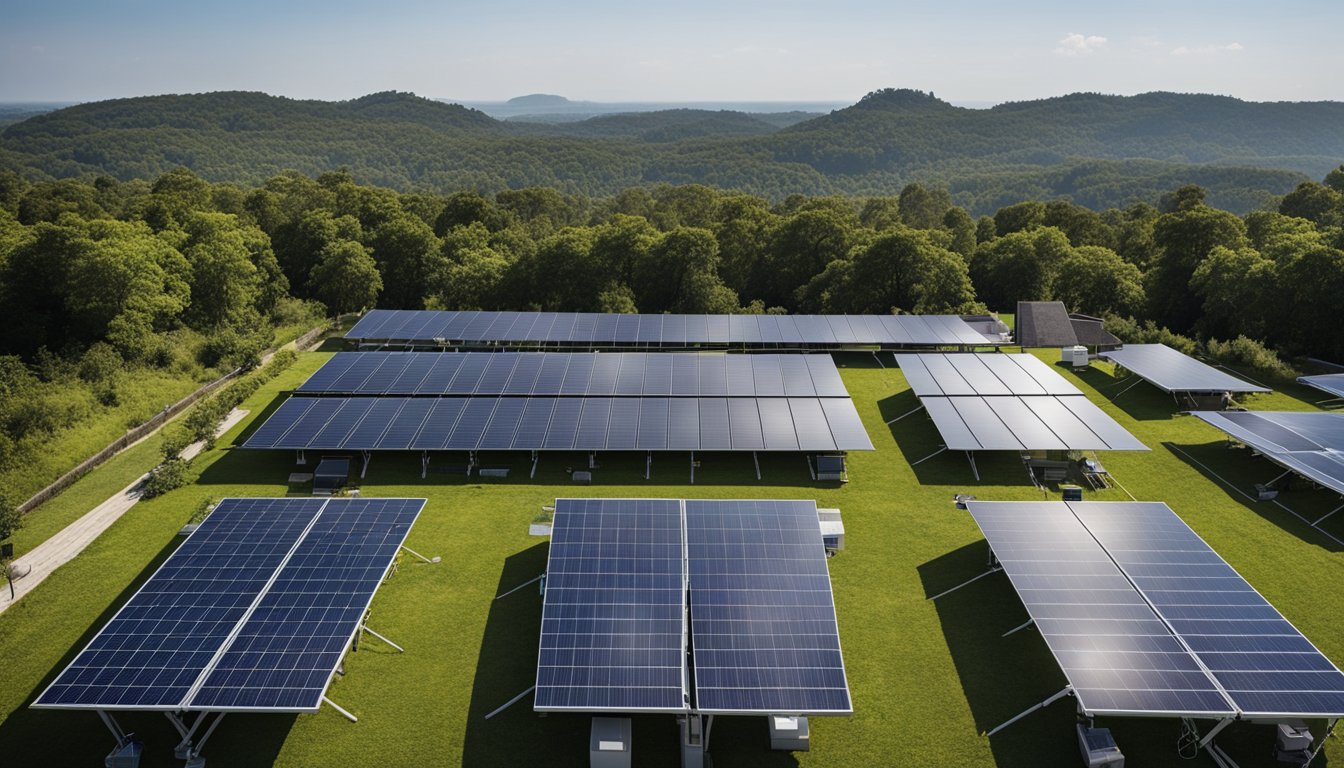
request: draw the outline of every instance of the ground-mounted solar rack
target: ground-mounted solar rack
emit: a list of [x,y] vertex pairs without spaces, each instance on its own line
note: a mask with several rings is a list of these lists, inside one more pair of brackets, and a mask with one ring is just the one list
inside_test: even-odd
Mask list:
[[479,451],[530,451],[534,476],[542,452],[585,452],[591,468],[599,451],[645,452],[645,477],[650,477],[654,453],[689,451],[692,483],[697,452],[751,452],[760,478],[758,452],[804,453],[815,480],[811,456],[874,449],[830,355],[608,352],[355,352],[335,354],[245,441],[244,449],[294,449],[304,464],[306,450],[356,451],[364,458],[363,474],[374,451],[419,451],[424,477],[433,451],[466,451],[469,469],[477,465]]
[[1301,720],[1327,720],[1327,732],[1315,744],[1318,751],[1344,712],[1344,674],[1162,502],[991,502],[971,500],[965,504],[989,543],[991,569],[948,592],[1000,570],[1007,574],[1030,618],[1007,634],[1035,625],[1069,683],[1064,689],[988,732],[990,736],[1060,698],[1073,697],[1082,716],[1155,717],[1215,721],[1198,742],[1221,767],[1236,765],[1213,741],[1232,722],[1289,723]]
[[[1223,412],[1194,411],[1193,415],[1225,433],[1229,439],[1248,446],[1265,458],[1284,469],[1283,473],[1262,486],[1269,488],[1293,473],[1344,497],[1344,413],[1320,412],[1231,411]],[[1315,526],[1344,509],[1340,506],[1310,523]]]
[[1018,453],[1044,451],[1145,450],[1149,449],[1086,397],[1083,392],[1033,355],[993,353],[908,353],[893,356],[919,401],[919,407],[888,422],[893,423],[922,409],[926,411],[943,440],[943,448],[913,463],[917,464],[949,450],[965,451],[977,481],[979,477],[974,454],[979,451],[1012,451]]
[[546,575],[534,705],[535,711],[603,714],[662,713],[677,715],[682,724],[684,758],[707,750],[714,715],[848,715],[852,712],[818,511],[813,501],[630,499],[556,499]]
[[[387,578],[410,530],[426,503],[424,499],[372,498],[224,498],[30,706],[36,709],[94,710],[118,742],[114,756],[132,743],[114,716],[119,711],[162,711],[182,737],[174,752],[191,767],[205,764],[200,751],[227,713],[313,713],[325,703],[353,721],[356,717],[329,699],[326,691],[349,649],[356,648],[362,634],[372,635],[399,651],[401,647],[366,626],[368,612],[378,586]],[[302,652],[294,651],[296,640],[302,640]]]
[[1183,397],[1190,407],[1200,409],[1212,399],[1220,409],[1230,403],[1233,395],[1272,392],[1269,388],[1247,382],[1213,367],[1163,344],[1128,344],[1116,349],[1101,351],[1098,356],[1136,375],[1140,380],[1116,394],[1117,398],[1144,380],[1171,395],[1178,405]]
[[1006,343],[1002,334],[979,331],[960,316],[950,315],[708,315],[396,310],[372,310],[365,314],[344,337],[362,348],[418,348],[457,349],[487,347],[545,349],[648,349],[652,350],[713,349],[825,351],[847,349],[955,348],[968,349],[996,346]]
[[1331,395],[1331,397],[1319,402],[1318,405],[1330,403],[1337,404],[1344,399],[1344,373],[1327,374],[1298,377],[1297,382],[1309,386]]

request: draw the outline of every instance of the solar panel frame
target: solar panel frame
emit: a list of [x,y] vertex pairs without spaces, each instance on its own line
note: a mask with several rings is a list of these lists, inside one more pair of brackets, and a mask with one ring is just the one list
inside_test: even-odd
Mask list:
[[1127,369],[1165,392],[1258,393],[1269,393],[1270,389],[1249,383],[1206,364],[1163,344],[1128,344],[1118,349],[1100,352],[1099,356]]
[[1312,387],[1332,395],[1336,398],[1344,398],[1344,374],[1324,374],[1298,377],[1297,382]]
[[853,713],[840,643],[837,616],[815,502],[766,500],[685,500],[684,504],[695,705],[700,714],[777,714],[842,715]]

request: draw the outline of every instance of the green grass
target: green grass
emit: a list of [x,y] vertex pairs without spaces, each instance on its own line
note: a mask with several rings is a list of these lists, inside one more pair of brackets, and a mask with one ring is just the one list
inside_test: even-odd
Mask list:
[[[563,470],[582,456],[545,456],[536,480],[529,481],[523,456],[487,456],[516,470],[508,480],[480,481],[433,473],[421,480],[417,456],[375,457],[361,486],[366,495],[425,496],[430,500],[407,545],[444,561],[430,566],[406,557],[374,601],[370,625],[407,648],[404,656],[371,641],[349,659],[328,695],[361,718],[353,725],[329,709],[305,716],[229,715],[209,742],[206,757],[227,765],[584,765],[588,718],[564,715],[536,716],[527,698],[490,721],[483,716],[533,684],[541,601],[532,587],[496,601],[492,597],[536,576],[545,568],[545,542],[525,534],[538,509],[560,495],[811,499],[843,510],[849,548],[829,561],[855,714],[847,718],[813,718],[811,753],[770,753],[760,718],[718,718],[709,745],[718,765],[777,766],[1032,766],[1077,764],[1071,703],[1063,700],[988,740],[982,733],[1063,687],[1064,679],[1036,632],[1000,636],[1027,617],[1006,578],[990,576],[935,602],[926,599],[985,570],[986,547],[971,517],[951,504],[954,492],[972,492],[982,499],[1041,499],[1014,456],[982,456],[978,484],[963,456],[948,453],[911,467],[939,446],[933,425],[919,413],[888,427],[883,422],[914,407],[900,371],[878,368],[869,354],[837,358],[877,451],[851,455],[848,486],[811,484],[801,456],[762,457],[763,481],[756,481],[749,457],[706,456],[689,486],[685,455],[655,458],[652,481],[642,480],[643,457],[604,456],[591,488],[570,485]],[[46,764],[98,764],[111,739],[92,714],[29,710],[27,705],[180,541],[174,534],[202,497],[284,495],[290,456],[237,450],[230,446],[328,355],[310,353],[244,404],[252,416],[195,463],[196,483],[134,508],[84,553],[0,617],[0,754],[39,756]],[[1182,456],[1182,450],[1243,489],[1279,474],[1268,462],[1226,448],[1222,434],[1177,411],[1169,397],[1143,384],[1110,401],[1122,384],[1099,366],[1079,374],[1056,367],[1154,450],[1103,455],[1107,467],[1138,499],[1166,501],[1333,660],[1344,661],[1344,612],[1333,609],[1344,578],[1344,557],[1336,545],[1277,506],[1246,501]],[[1132,765],[1176,765],[1177,721],[1105,719]],[[672,766],[677,763],[676,730],[670,716],[636,717],[635,748],[639,765]],[[173,734],[162,716],[142,713],[121,719],[147,743],[145,766],[172,765]],[[1269,765],[1269,728],[1239,724],[1219,739],[1245,768]],[[1312,519],[1334,505],[1328,494],[1295,488],[1279,499]],[[1289,387],[1288,392],[1253,398],[1251,407],[1309,409],[1316,396]],[[1325,752],[1337,761],[1344,750],[1333,740]],[[1128,499],[1116,489],[1089,498]],[[1332,519],[1331,531],[1344,537],[1344,519]],[[1213,765],[1203,756],[1189,765]]]

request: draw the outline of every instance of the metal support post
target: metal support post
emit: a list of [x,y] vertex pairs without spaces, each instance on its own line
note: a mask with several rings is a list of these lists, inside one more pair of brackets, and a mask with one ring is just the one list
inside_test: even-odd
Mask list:
[[922,403],[915,408],[899,416],[887,421],[886,424],[890,425],[905,418],[906,417],[924,409],[923,403]]
[[427,478],[427,471],[430,461],[430,455],[428,451],[422,451],[421,460],[422,470],[421,475],[422,479]]
[[1017,632],[1030,626],[1034,623],[1034,619],[1028,619],[1027,621],[1009,630],[1001,635],[1001,637],[1007,637]]
[[381,640],[398,651],[404,653],[405,649],[381,634],[373,630],[364,624],[361,624],[360,629],[365,632]]
[[532,454],[532,464],[529,477],[534,479],[539,463],[539,452],[533,449]]
[[1012,718],[989,731],[986,735],[991,737],[1000,731],[1038,710],[1046,707],[1058,700],[1073,693],[1071,686],[1065,688],[1043,701],[1032,706]]
[[321,700],[323,702],[329,705],[343,716],[352,722],[356,723],[358,722],[358,718],[347,710],[333,702],[331,699],[324,695]]
[[912,463],[911,462],[911,466],[915,466],[939,455],[949,449],[945,446],[931,454]]
[[755,467],[756,474],[756,478],[758,481],[761,480],[761,475],[758,456],[756,451],[753,451],[752,454]]
[[978,472],[978,468],[975,461],[974,454],[972,451],[967,451],[966,454],[973,471],[973,475],[978,483],[980,480],[980,476]]
[[651,475],[652,451],[648,451],[646,457],[646,470],[644,478],[645,480],[649,480]]
[[696,463],[694,453],[694,451],[690,451],[690,483],[694,484],[695,469]]
[[441,557],[437,556],[433,558],[428,558],[411,549],[403,544],[399,547],[425,563],[435,564],[441,562]]
[[995,566],[989,570],[978,575],[958,585],[928,598],[928,600],[935,600],[960,589],[980,579],[1000,571],[1001,567]]
[[363,461],[360,476],[362,480],[365,476],[371,459],[371,452],[366,450],[361,452]]

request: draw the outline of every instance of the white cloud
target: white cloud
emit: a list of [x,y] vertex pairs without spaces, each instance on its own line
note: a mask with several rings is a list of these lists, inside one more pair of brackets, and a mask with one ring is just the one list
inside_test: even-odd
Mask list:
[[1070,33],[1059,41],[1054,51],[1056,55],[1072,57],[1090,55],[1105,46],[1107,42],[1106,37],[1076,33]]
[[1195,47],[1181,46],[1175,48],[1170,52],[1174,56],[1205,56],[1214,55],[1222,53],[1236,53],[1244,50],[1244,46],[1238,42],[1234,42],[1223,45],[1207,45]]

